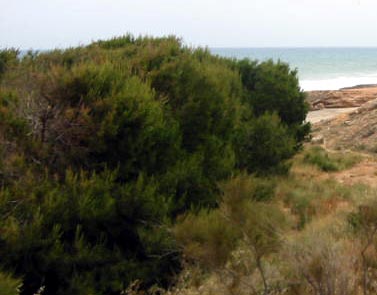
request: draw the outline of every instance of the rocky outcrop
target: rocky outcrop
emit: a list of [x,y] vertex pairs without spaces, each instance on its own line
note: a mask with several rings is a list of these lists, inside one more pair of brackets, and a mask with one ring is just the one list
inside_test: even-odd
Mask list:
[[307,91],[307,100],[310,106],[311,110],[319,110],[325,108],[343,108],[358,107],[362,105],[367,102],[377,98],[377,85],[367,85],[363,86],[357,86],[349,88],[344,88],[339,90],[319,91]]
[[313,125],[313,138],[323,138],[326,147],[333,149],[347,149],[362,150],[374,153],[377,153],[377,98],[364,104],[353,112],[339,115],[329,120],[322,121]]

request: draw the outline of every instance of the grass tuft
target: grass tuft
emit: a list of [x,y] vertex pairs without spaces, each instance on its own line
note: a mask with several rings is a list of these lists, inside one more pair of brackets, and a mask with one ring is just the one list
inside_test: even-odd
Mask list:
[[307,164],[313,165],[317,167],[321,170],[327,172],[332,172],[344,170],[351,168],[362,160],[362,157],[354,153],[348,152],[330,152],[319,146],[315,146],[308,149],[305,153],[303,158],[303,162]]

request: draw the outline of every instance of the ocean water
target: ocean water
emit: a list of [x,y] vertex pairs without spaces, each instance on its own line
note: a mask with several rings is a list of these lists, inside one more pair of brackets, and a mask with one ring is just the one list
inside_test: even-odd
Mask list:
[[301,87],[305,90],[333,90],[345,87],[351,87],[356,85],[369,84],[377,84],[377,48],[210,48],[211,52],[221,56],[237,58],[239,59],[246,58],[256,59],[262,61],[269,59],[280,60],[289,63],[292,68],[297,68]]

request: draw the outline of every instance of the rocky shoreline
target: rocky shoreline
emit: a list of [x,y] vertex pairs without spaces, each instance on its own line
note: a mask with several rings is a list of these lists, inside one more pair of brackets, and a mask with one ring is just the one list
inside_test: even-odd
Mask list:
[[362,85],[333,91],[314,91],[308,92],[308,101],[311,106],[311,113],[310,111],[307,118],[313,125],[313,142],[324,144],[327,148],[334,149],[348,149],[361,151],[366,151],[374,154],[377,153],[377,85]]
[[377,84],[370,85],[360,85],[339,89],[340,90],[310,91],[306,92],[307,94],[307,100],[310,106],[311,111],[324,109],[327,108],[351,108],[358,107],[369,101],[373,100],[377,98]]

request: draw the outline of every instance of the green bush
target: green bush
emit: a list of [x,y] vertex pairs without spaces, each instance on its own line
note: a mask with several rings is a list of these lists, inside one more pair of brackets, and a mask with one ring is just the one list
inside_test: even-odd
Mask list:
[[361,161],[361,157],[357,155],[353,154],[333,153],[328,152],[321,147],[315,146],[308,150],[304,155],[304,159],[302,160],[306,163],[317,166],[321,170],[328,172],[338,171],[350,168]]
[[[173,241],[164,225],[168,204],[163,197],[156,194],[156,186],[153,182],[141,176],[136,182],[130,182],[124,186],[116,183],[116,174],[108,172],[90,176],[83,172],[80,176],[68,172],[63,184],[56,184],[46,179],[32,184],[30,188],[22,188],[16,191],[3,190],[0,195],[1,201],[1,209],[6,213],[13,209],[13,213],[1,221],[2,231],[0,235],[1,245],[0,251],[1,263],[6,269],[16,269],[16,274],[23,277],[23,294],[34,294],[43,284],[46,294],[83,294],[81,287],[90,287],[101,294],[120,292],[133,280],[140,279],[147,285],[152,283],[155,277],[159,277],[162,284],[168,280],[171,268],[178,268],[175,264],[176,254]],[[15,193],[22,194],[24,198],[17,200],[13,199]],[[10,205],[9,199],[16,205]],[[7,210],[4,206],[11,206]]]
[[236,239],[239,235],[226,220],[222,217],[220,212],[216,211],[202,211],[195,215],[190,214],[175,226],[174,233],[176,238],[183,247],[183,252],[186,259],[192,262],[199,262],[203,268],[209,270],[224,267],[237,243]]
[[19,51],[13,48],[9,48],[11,49],[4,49],[0,50],[0,82],[2,78],[2,77],[6,72],[8,68],[13,66],[13,65],[17,63],[17,58],[19,54]]
[[281,62],[274,63],[272,60],[260,63],[252,62],[248,60],[243,60],[238,63],[243,84],[246,90],[245,98],[246,102],[250,105],[255,116],[261,116],[267,112],[271,113],[276,112],[284,123],[288,126],[292,135],[300,142],[309,134],[310,128],[310,124],[304,124],[309,107],[305,98],[305,94],[300,88],[298,81],[297,70],[291,70],[288,64]]
[[238,175],[229,179],[221,184],[220,187],[222,192],[227,194],[231,194],[233,198],[239,198],[239,200],[234,200],[235,202],[239,202],[245,200],[260,202],[267,202],[272,200],[275,196],[276,184],[273,179],[265,178],[260,178],[253,176],[251,176],[246,173],[242,173]]
[[[167,285],[173,282],[171,278],[180,268],[179,252],[170,231],[179,215],[188,216],[182,234],[193,235],[198,246],[208,249],[194,259],[205,259],[217,244],[221,245],[214,259],[224,263],[240,234],[239,230],[224,224],[225,192],[240,183],[248,196],[242,216],[254,247],[276,244],[275,222],[268,215],[279,216],[277,208],[267,202],[273,199],[275,187],[273,181],[258,178],[246,179],[229,179],[241,170],[262,175],[285,172],[289,169],[287,160],[294,155],[307,131],[304,121],[306,109],[295,72],[283,63],[239,61],[213,56],[207,49],[188,48],[177,37],[155,38],[126,36],[75,48],[35,53],[30,52],[20,59],[14,49],[0,52],[0,179],[1,183],[0,200],[0,267],[22,279],[24,295],[33,294],[44,286],[44,294],[120,294],[132,281],[141,280],[143,287],[155,284]],[[222,194],[220,184],[228,181],[228,186]],[[193,224],[204,229],[194,229]]]
[[240,168],[245,169],[251,173],[256,172],[260,174],[277,173],[285,173],[288,171],[289,165],[286,161],[295,154],[295,141],[288,129],[281,121],[279,117],[275,114],[267,114],[267,113],[259,117],[248,122],[242,131],[239,142],[239,164]]

